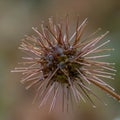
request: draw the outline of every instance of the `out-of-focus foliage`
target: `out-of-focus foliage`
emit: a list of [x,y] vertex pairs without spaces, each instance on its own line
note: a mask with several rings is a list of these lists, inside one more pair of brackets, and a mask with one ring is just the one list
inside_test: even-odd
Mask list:
[[[108,36],[104,39],[111,39],[109,46],[115,48],[115,50],[109,58],[108,60],[116,63],[115,67],[116,67],[117,71],[116,76],[114,81],[108,81],[116,90],[116,92],[120,94],[120,36],[120,0],[0,0],[0,120],[22,120],[27,119],[31,120],[36,119],[36,120],[41,118],[40,113],[36,107],[34,108],[31,104],[33,96],[33,91],[28,91],[24,90],[24,88],[19,82],[21,76],[11,73],[10,70],[14,68],[17,64],[17,62],[21,60],[21,56],[22,52],[17,49],[19,45],[20,41],[24,36],[26,34],[33,34],[31,27],[34,26],[39,26],[42,20],[46,20],[49,16],[54,16],[55,20],[57,18],[64,17],[68,13],[70,17],[70,22],[76,22],[75,19],[78,14],[81,18],[80,20],[81,22],[84,18],[88,17],[88,29],[87,27],[89,33],[96,30],[99,27],[101,27],[103,31],[109,30],[110,32]],[[102,120],[119,120],[120,110],[120,104],[116,100],[112,100],[112,98],[108,98],[104,97],[104,93],[100,94],[98,90],[98,92],[108,104],[107,108],[103,106],[101,108],[98,104],[98,108],[96,110],[88,110],[88,108],[82,105],[81,108],[80,113],[76,113],[78,114],[77,120],[84,115],[83,120],[88,120],[89,117],[85,117],[86,116],[91,116],[91,120],[92,119],[99,120],[97,119],[101,117]],[[52,118],[48,117],[49,119],[53,119]],[[94,111],[90,113],[89,111]],[[81,109],[84,108],[84,110]]]

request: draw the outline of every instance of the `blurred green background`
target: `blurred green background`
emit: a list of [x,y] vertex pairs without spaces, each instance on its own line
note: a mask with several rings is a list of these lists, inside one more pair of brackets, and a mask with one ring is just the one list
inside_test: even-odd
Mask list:
[[[0,120],[38,120],[42,119],[39,111],[32,105],[31,106],[32,91],[25,91],[24,86],[19,83],[21,75],[12,73],[9,71],[14,68],[17,64],[17,62],[21,60],[22,52],[18,50],[18,48],[20,41],[24,36],[26,34],[33,34],[31,27],[34,26],[40,26],[41,21],[44,20],[46,21],[48,17],[53,16],[56,18],[64,17],[68,13],[70,17],[70,21],[74,21],[77,15],[79,15],[81,22],[84,18],[88,17],[88,22],[89,20],[88,27],[90,32],[95,31],[98,27],[102,27],[103,32],[109,30],[110,32],[106,39],[111,39],[109,46],[115,48],[115,50],[112,55],[109,60],[116,63],[117,74],[114,81],[108,81],[116,90],[116,92],[120,94],[120,0],[0,0]],[[95,110],[89,109],[85,109],[81,110],[81,115],[79,112],[76,119],[80,120],[80,116],[87,116],[84,120],[92,119],[99,120],[97,119],[106,120],[120,120],[120,104],[119,102],[109,97],[104,97],[107,95],[103,92],[100,94],[108,105],[107,107],[102,106],[101,108],[100,106]]]

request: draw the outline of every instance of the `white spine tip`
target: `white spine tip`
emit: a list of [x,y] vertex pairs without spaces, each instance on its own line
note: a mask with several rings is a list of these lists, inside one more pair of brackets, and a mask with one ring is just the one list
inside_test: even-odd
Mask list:
[[12,72],[16,72],[13,70],[9,71]]
[[96,106],[94,105],[91,107],[96,108]]
[[105,103],[104,105],[107,106],[109,105]]
[[32,27],[33,30],[37,30],[37,27]]
[[85,18],[84,23],[88,22],[88,18],[89,17]]

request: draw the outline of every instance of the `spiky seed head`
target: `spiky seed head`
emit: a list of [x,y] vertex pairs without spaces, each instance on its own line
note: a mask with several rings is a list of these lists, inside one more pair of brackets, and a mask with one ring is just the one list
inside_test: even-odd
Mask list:
[[119,100],[120,100],[120,96],[114,92],[114,89],[109,85],[103,81],[104,78],[109,79],[113,79],[114,73],[116,71],[113,67],[114,63],[104,62],[98,59],[110,56],[107,54],[102,54],[106,51],[113,50],[105,47],[104,46],[111,41],[109,40],[100,44],[98,44],[106,35],[108,32],[96,37],[95,34],[96,32],[87,37],[83,40],[81,40],[81,36],[82,36],[87,23],[87,18],[79,26],[79,20],[77,20],[76,29],[74,33],[70,37],[69,31],[70,31],[68,23],[68,15],[65,19],[65,25],[61,24],[55,24],[53,18],[49,18],[49,25],[45,26],[41,23],[41,31],[34,27],[32,29],[35,31],[36,35],[26,36],[24,40],[23,39],[19,48],[20,49],[29,53],[29,56],[23,58],[25,61],[21,63],[23,67],[14,68],[13,72],[20,72],[23,74],[22,83],[26,83],[30,84],[25,88],[28,89],[31,87],[36,85],[38,86],[35,98],[40,100],[40,106],[44,105],[50,97],[51,101],[50,106],[50,111],[54,109],[58,101],[62,103],[61,106],[62,110],[68,109],[75,103],[79,103],[80,100],[86,101],[87,100],[91,102],[94,107],[96,106],[93,101],[88,94],[91,94],[97,98],[102,101],[91,89],[89,86],[92,84],[95,85],[112,96]]

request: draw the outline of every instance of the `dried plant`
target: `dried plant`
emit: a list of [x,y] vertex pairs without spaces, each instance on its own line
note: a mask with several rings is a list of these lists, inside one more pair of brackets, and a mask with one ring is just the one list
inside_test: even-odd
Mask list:
[[79,19],[77,19],[76,29],[74,33],[70,36],[69,32],[70,32],[68,20],[68,16],[67,15],[63,23],[55,24],[53,18],[49,18],[49,22],[48,26],[44,26],[44,24],[41,24],[41,32],[36,28],[32,28],[37,35],[27,36],[23,39],[19,48],[20,49],[27,52],[30,55],[26,57],[22,57],[25,61],[21,63],[23,67],[14,68],[13,72],[20,72],[23,74],[22,83],[30,84],[25,88],[28,89],[34,85],[38,86],[35,98],[40,100],[40,106],[44,105],[51,97],[50,111],[54,109],[58,100],[62,102],[61,107],[63,110],[67,109],[75,103],[79,103],[80,100],[83,100],[85,103],[88,99],[94,108],[95,106],[94,102],[90,96],[91,93],[94,96],[99,100],[102,101],[93,91],[90,87],[91,84],[96,86],[100,88],[109,94],[116,99],[120,100],[120,96],[114,92],[113,88],[105,82],[104,83],[103,79],[113,79],[114,73],[116,71],[114,68],[114,63],[100,61],[100,58],[104,58],[109,56],[109,54],[103,54],[107,51],[114,50],[109,48],[105,48],[105,45],[110,42],[110,40],[100,43],[100,42],[108,33],[108,31],[105,33],[96,37],[96,32],[88,36],[84,39],[81,39],[81,35],[82,36],[87,23],[87,18],[79,26]]

